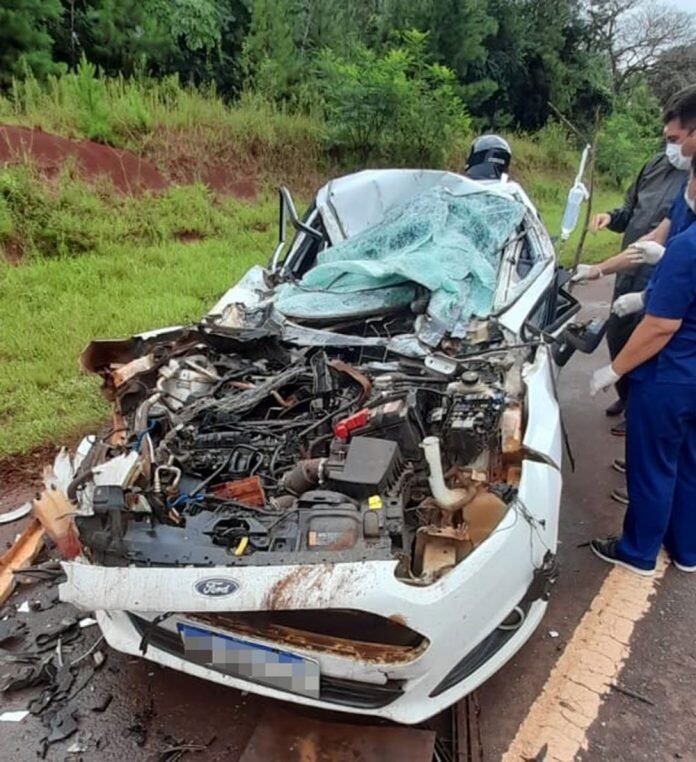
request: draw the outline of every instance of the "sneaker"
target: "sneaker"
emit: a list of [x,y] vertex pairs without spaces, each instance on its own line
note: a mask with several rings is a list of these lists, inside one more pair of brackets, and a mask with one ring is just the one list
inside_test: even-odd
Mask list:
[[626,423],[625,419],[623,419],[612,426],[610,430],[610,433],[615,436],[622,437],[626,437]]
[[642,576],[652,576],[655,569],[644,569],[620,558],[617,551],[617,538],[612,537],[605,539],[595,539],[590,542],[590,547],[595,555],[606,562],[622,567]]
[[616,488],[610,492],[610,497],[614,500],[625,505],[628,505],[629,501],[628,491],[624,488]]
[[672,562],[675,567],[681,571],[691,573],[696,572],[696,565],[690,566],[685,565],[678,562],[673,559],[672,558]]
[[620,415],[624,412],[625,406],[623,401],[619,398],[605,409],[605,414],[610,417],[614,417]]
[[622,474],[626,474],[626,460],[618,458],[613,460],[612,464],[612,468],[616,471]]

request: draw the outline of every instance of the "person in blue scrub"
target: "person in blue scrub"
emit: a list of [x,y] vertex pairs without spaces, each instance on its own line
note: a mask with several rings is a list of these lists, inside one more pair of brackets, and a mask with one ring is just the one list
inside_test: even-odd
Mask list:
[[[591,383],[591,393],[608,388],[624,375],[629,374],[629,393],[627,409],[627,472],[629,501],[621,538],[594,539],[590,544],[592,551],[603,560],[645,575],[652,574],[660,547],[664,545],[674,565],[682,571],[696,572],[696,222],[692,222],[685,230],[671,237],[650,281],[645,298],[645,315],[624,348],[611,364],[594,372]],[[694,157],[683,199],[689,210],[696,213],[696,161]]]

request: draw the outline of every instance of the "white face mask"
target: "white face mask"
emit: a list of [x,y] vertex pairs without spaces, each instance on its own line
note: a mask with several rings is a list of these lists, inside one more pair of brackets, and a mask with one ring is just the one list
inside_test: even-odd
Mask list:
[[665,149],[665,153],[668,160],[677,170],[686,170],[690,168],[691,158],[684,155],[681,149],[681,145],[674,143],[667,143]]
[[694,214],[696,214],[696,199],[692,199],[688,194],[688,189],[689,185],[686,186],[684,193],[684,198],[686,203]]

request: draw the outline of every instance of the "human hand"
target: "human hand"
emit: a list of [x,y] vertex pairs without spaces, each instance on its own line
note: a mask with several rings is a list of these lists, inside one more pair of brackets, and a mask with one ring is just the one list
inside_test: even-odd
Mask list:
[[613,369],[611,363],[595,371],[592,376],[590,382],[590,392],[591,396],[595,396],[600,391],[605,391],[619,380],[620,376]]
[[664,253],[665,247],[655,241],[636,241],[628,248],[626,254],[628,259],[635,264],[643,264],[654,265],[660,260]]
[[570,281],[575,283],[584,281],[600,279],[604,274],[599,267],[592,265],[578,264],[574,273]]
[[611,220],[610,214],[606,213],[599,213],[594,215],[589,226],[592,233],[596,233],[600,230],[604,229],[610,224]]
[[619,317],[622,317],[639,312],[644,308],[644,292],[633,292],[618,297],[613,303],[611,312]]

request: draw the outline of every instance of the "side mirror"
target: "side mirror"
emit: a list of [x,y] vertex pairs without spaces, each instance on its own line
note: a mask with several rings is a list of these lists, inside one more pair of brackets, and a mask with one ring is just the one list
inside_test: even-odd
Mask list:
[[569,325],[558,338],[554,344],[552,349],[554,360],[559,367],[563,367],[568,361],[575,351],[580,351],[589,355],[597,348],[605,334],[607,320],[595,318],[585,323],[574,323]]
[[279,191],[279,224],[278,243],[270,261],[268,269],[272,272],[277,270],[281,255],[286,243],[286,225],[288,217],[295,231],[302,231],[314,238],[318,240],[322,240],[322,234],[318,231],[307,225],[299,218],[291,195],[288,189],[284,186],[280,186]]

